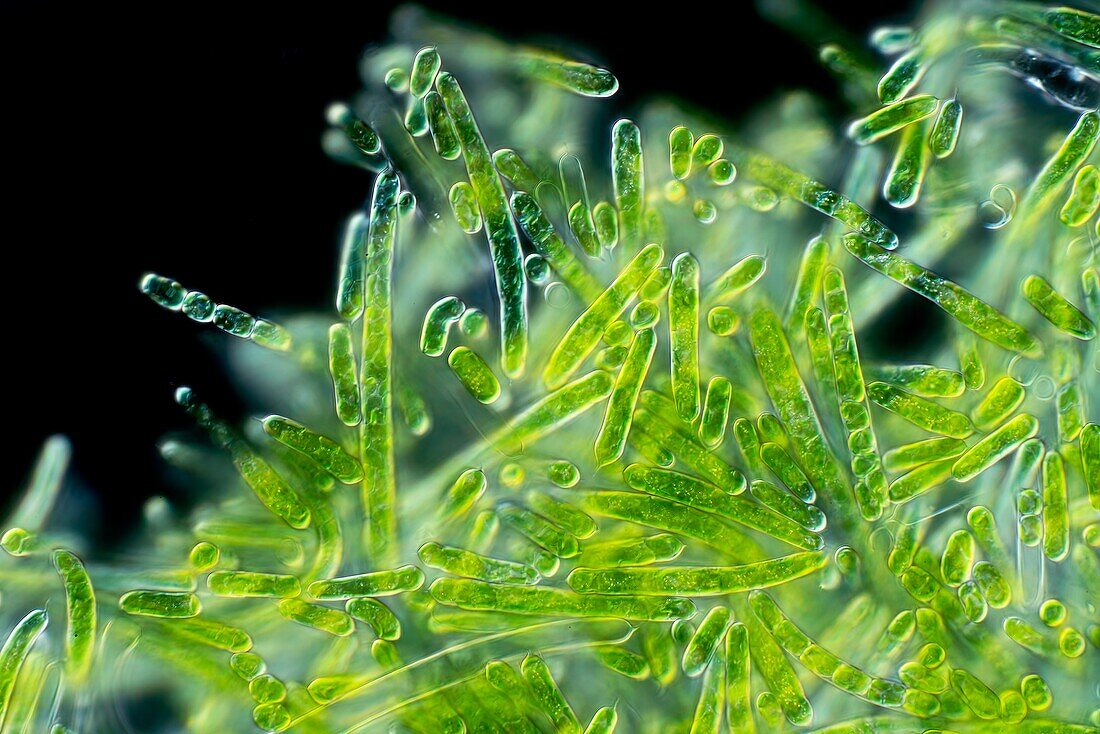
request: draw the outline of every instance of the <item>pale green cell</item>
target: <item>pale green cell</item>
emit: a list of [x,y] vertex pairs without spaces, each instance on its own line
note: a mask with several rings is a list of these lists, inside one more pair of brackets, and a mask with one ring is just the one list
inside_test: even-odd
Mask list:
[[943,102],[928,140],[928,145],[933,155],[938,159],[946,158],[952,154],[957,146],[963,118],[963,108],[960,102],[954,97]]
[[1060,440],[1065,444],[1069,444],[1076,440],[1083,430],[1085,423],[1084,397],[1082,394],[1078,380],[1074,379],[1066,383],[1058,392],[1056,398],[1058,431]]
[[813,503],[816,497],[816,492],[803,471],[785,449],[775,443],[769,442],[760,446],[759,457],[778,479],[798,498],[806,503]]
[[639,298],[644,301],[658,302],[666,293],[672,278],[671,267],[658,267],[646,280],[643,285],[638,294]]
[[483,222],[481,214],[473,187],[467,181],[458,181],[450,188],[448,196],[449,202],[456,221],[462,230],[468,234],[475,234],[481,230]]
[[16,682],[32,647],[48,624],[48,616],[45,610],[38,609],[30,612],[19,621],[9,633],[0,652],[0,726],[3,726],[12,707],[12,698]]
[[960,456],[967,448],[965,442],[959,438],[938,437],[903,445],[886,452],[883,456],[883,464],[886,469],[893,472],[905,472],[929,463],[938,462]]
[[942,555],[940,568],[942,577],[947,586],[958,587],[969,578],[975,555],[975,542],[973,537],[967,530],[958,530],[950,535]]
[[1041,657],[1045,657],[1058,652],[1055,643],[1047,638],[1030,624],[1021,618],[1009,616],[1005,619],[1002,626],[1006,636],[1015,643]]
[[579,554],[579,544],[576,538],[540,515],[510,502],[502,502],[497,505],[496,513],[504,523],[538,546],[560,558],[570,558]]
[[621,119],[615,123],[612,131],[611,166],[613,189],[620,222],[619,230],[622,243],[630,253],[636,250],[641,243],[643,218],[645,207],[645,184],[641,132],[633,120]]
[[787,720],[795,726],[808,726],[813,721],[813,709],[793,668],[782,650],[769,633],[759,626],[753,624],[748,626],[751,657],[754,667],[761,675]]
[[533,77],[579,95],[600,98],[613,95],[618,90],[618,81],[610,71],[593,65],[571,60],[547,52],[535,51],[519,54],[519,69]]
[[704,134],[695,141],[691,151],[692,161],[693,165],[701,169],[705,168],[722,156],[724,149],[724,144],[721,138],[713,134]]
[[445,522],[465,514],[477,501],[484,493],[487,486],[487,479],[483,471],[479,469],[467,469],[458,477],[448,490],[443,503],[439,511],[441,520]]
[[404,126],[411,136],[418,137],[427,133],[429,128],[428,123],[426,106],[423,99],[411,95],[408,101],[404,118]]
[[623,270],[616,279],[585,311],[567,331],[552,353],[543,374],[543,380],[549,390],[560,388],[579,367],[595,347],[607,327],[620,316],[645,281],[658,266],[663,258],[663,250],[657,244],[650,244],[641,250]]
[[848,136],[858,145],[866,145],[877,141],[912,124],[930,116],[935,112],[939,104],[939,100],[935,96],[924,94],[887,104],[869,115],[850,124],[847,131]]
[[542,492],[529,491],[525,498],[532,509],[579,539],[586,539],[595,534],[598,528],[593,519],[571,505]]
[[337,416],[345,426],[356,427],[362,419],[359,386],[356,376],[357,371],[351,332],[347,324],[340,323],[331,325],[328,334],[329,368],[334,390]]
[[829,245],[825,238],[818,236],[810,240],[804,249],[800,260],[795,283],[786,311],[784,325],[789,334],[796,334],[801,331],[805,322],[807,310],[814,304],[821,287],[821,277],[828,259]]
[[418,590],[423,584],[425,579],[422,571],[414,565],[406,565],[394,569],[371,572],[336,578],[316,581],[309,585],[307,591],[310,596],[319,600],[344,600],[356,597],[371,596],[388,596]]
[[1010,377],[1005,376],[997,381],[983,399],[974,409],[971,413],[971,418],[974,424],[979,430],[988,431],[999,425],[1021,405],[1025,397],[1025,389],[1023,385]]
[[297,578],[290,575],[243,571],[216,571],[207,577],[207,587],[214,595],[230,597],[256,597],[289,598],[301,594],[301,586]]
[[266,664],[260,656],[251,652],[234,653],[230,658],[230,667],[238,676],[245,680],[251,680],[257,676],[263,674],[266,670]]
[[249,684],[249,692],[254,701],[259,704],[276,703],[285,700],[287,692],[285,684],[273,675],[265,673],[253,678]]
[[445,296],[434,303],[428,310],[425,315],[421,332],[420,348],[423,353],[432,357],[440,357],[446,350],[448,337],[451,326],[458,321],[465,311],[465,305],[456,296]]
[[489,366],[478,353],[466,346],[459,346],[452,350],[448,357],[448,365],[470,395],[483,404],[492,404],[501,396],[501,385]]
[[454,124],[447,113],[441,96],[433,90],[428,92],[424,98],[425,111],[429,130],[437,153],[445,160],[456,160],[461,154],[461,147]]
[[236,654],[244,654],[253,647],[253,639],[244,630],[212,620],[201,617],[195,617],[186,619],[176,619],[170,623],[170,631],[174,634],[199,643]]
[[711,609],[704,618],[686,645],[681,662],[681,666],[686,676],[692,678],[700,676],[711,662],[712,657],[718,650],[723,637],[732,620],[732,614],[728,607],[716,606]]
[[883,197],[888,203],[897,208],[909,208],[917,203],[933,156],[928,141],[931,120],[927,118],[903,129],[899,138],[896,152],[883,184]]
[[[347,222],[342,243],[336,304],[337,310],[342,318],[350,322],[359,318],[363,311],[363,258],[365,241],[369,220],[365,213],[357,212]],[[198,294],[189,307],[185,300],[184,312],[200,321],[212,319],[214,305],[210,299],[204,296],[205,301],[199,303]]]
[[915,263],[887,250],[863,236],[851,234],[844,237],[844,245],[851,254],[873,269],[934,303],[977,335],[1005,349],[1034,357],[1042,354],[1042,346],[1024,328],[956,284]]
[[511,455],[525,451],[541,438],[565,425],[608,396],[612,391],[612,379],[606,372],[597,370],[579,378],[552,393],[520,413],[489,437],[487,443],[496,447],[502,454]]
[[1089,318],[1061,295],[1055,291],[1048,281],[1037,275],[1030,275],[1023,282],[1022,291],[1028,302],[1050,323],[1063,332],[1081,340],[1092,340],[1095,336],[1095,327]]
[[711,163],[706,169],[707,177],[710,183],[716,186],[727,186],[735,181],[737,174],[737,170],[735,165],[730,161],[723,158],[719,158]]
[[732,385],[727,378],[720,376],[714,376],[708,384],[699,427],[699,439],[708,448],[713,450],[723,443],[726,426],[728,419]]
[[653,393],[643,392],[641,399],[642,407],[637,410],[634,417],[635,430],[646,434],[673,457],[718,486],[726,493],[734,495],[743,492],[747,485],[744,476],[727,463],[717,454],[709,451],[697,440],[696,435],[690,428],[676,420],[676,425],[657,414],[666,412],[667,401]]
[[700,412],[699,351],[698,329],[700,296],[699,289],[699,262],[688,253],[682,253],[672,261],[672,276],[668,296],[669,330],[671,349],[671,387],[677,414],[682,421],[692,423]]
[[1074,659],[1079,657],[1084,654],[1086,647],[1086,641],[1083,635],[1079,631],[1072,627],[1065,627],[1059,635],[1058,642],[1058,648],[1062,655],[1067,658]]
[[88,676],[94,659],[97,630],[96,598],[92,584],[85,566],[76,555],[66,550],[57,549],[53,554],[53,564],[61,578],[66,600],[67,626],[65,637],[65,671],[67,679],[75,685],[81,685]]
[[707,667],[694,713],[690,730],[690,734],[718,734],[724,710],[726,706],[726,663],[724,659],[724,652],[719,652],[713,664]]
[[292,340],[290,333],[284,327],[266,320],[257,318],[252,331],[249,335],[249,339],[255,343],[279,351],[285,351],[290,348]]
[[354,623],[351,617],[344,612],[319,605],[306,602],[299,599],[285,599],[278,604],[278,610],[284,618],[302,625],[336,636],[342,637],[350,635],[354,630]]
[[275,414],[263,419],[262,423],[266,433],[280,443],[309,458],[344,484],[352,485],[361,481],[363,477],[362,468],[356,460],[345,452],[337,442],[325,436],[315,432],[290,419]]
[[894,413],[924,430],[952,438],[962,439],[972,434],[974,429],[970,419],[963,414],[952,410],[883,382],[872,382],[867,389],[869,398],[882,408]]
[[912,365],[880,365],[868,366],[866,370],[874,379],[894,385],[922,397],[959,397],[964,391],[966,386],[961,372],[942,368],[932,365],[914,364]]
[[1034,416],[1024,413],[1005,423],[969,448],[955,463],[952,468],[952,473],[956,480],[964,482],[971,480],[1009,454],[1027,440],[1037,435],[1039,427],[1038,421]]
[[123,594],[119,599],[119,606],[122,611],[133,615],[163,618],[185,618],[197,616],[200,612],[202,607],[200,600],[193,594],[185,592],[170,592],[135,590]]
[[708,329],[717,336],[730,336],[737,332],[740,326],[740,317],[730,308],[726,306],[718,306],[708,310],[707,319]]
[[672,560],[678,557],[687,546],[673,535],[659,534],[630,540],[614,541],[586,545],[582,553],[577,560],[577,566],[600,568],[608,567],[639,566]]
[[598,241],[603,248],[610,250],[618,244],[618,218],[615,208],[609,203],[605,201],[600,201],[593,207],[592,216]]
[[1043,211],[1060,191],[1067,180],[1090,155],[1100,136],[1100,112],[1092,109],[1083,113],[1058,150],[1034,179],[1028,191],[1022,208],[1029,213]]
[[767,268],[767,262],[764,255],[749,255],[737,262],[719,276],[705,290],[705,300],[709,303],[718,303],[731,301],[749,289],[763,277]]
[[960,366],[966,388],[974,391],[979,390],[984,386],[986,379],[986,372],[977,341],[969,334],[961,334],[957,340],[957,347]]
[[584,734],[613,734],[616,729],[618,721],[617,709],[613,706],[604,706],[597,710],[584,731]]
[[645,657],[617,645],[604,645],[595,648],[595,654],[599,662],[606,668],[627,678],[638,681],[648,679],[651,675],[651,671]]
[[958,693],[969,708],[981,719],[992,720],[999,718],[1001,711],[1000,700],[996,693],[970,672],[959,667],[951,671],[950,678],[952,688]]
[[602,290],[600,286],[557,233],[532,195],[522,191],[516,191],[511,198],[512,208],[521,227],[538,251],[550,264],[552,268],[577,296],[584,301],[591,301],[598,297]]
[[1020,684],[1021,692],[1029,709],[1036,711],[1043,711],[1049,708],[1053,702],[1053,693],[1043,678],[1035,674],[1031,674],[1023,677]]
[[416,97],[421,98],[425,96],[431,88],[441,66],[440,55],[435,47],[426,47],[419,50],[414,58],[409,80],[409,93]]

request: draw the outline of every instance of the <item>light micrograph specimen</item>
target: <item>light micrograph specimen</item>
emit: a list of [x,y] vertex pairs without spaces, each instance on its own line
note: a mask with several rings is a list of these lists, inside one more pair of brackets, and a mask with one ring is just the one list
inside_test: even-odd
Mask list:
[[729,732],[1100,733],[1100,348],[1098,344],[1100,17],[1082,8],[977,0],[913,8],[914,26],[881,25],[864,41],[801,0],[763,0],[759,11],[813,46],[838,85],[828,100],[786,90],[732,121],[663,98],[620,106],[619,86],[642,86],[585,52],[517,45],[411,7],[394,14],[386,41],[363,55],[361,92],[329,109],[324,151],[360,172],[368,201],[345,222],[330,311],[263,318],[150,272],[138,288],[166,311],[164,330],[217,326],[257,418],[235,426],[186,386],[174,394],[196,429],[161,441],[163,461],[192,488],[193,506],[156,498],[144,509],[147,528],[117,553],[96,552],[55,509],[70,492],[68,440],[49,438],[0,531],[0,732],[130,732],[140,720],[163,732]]

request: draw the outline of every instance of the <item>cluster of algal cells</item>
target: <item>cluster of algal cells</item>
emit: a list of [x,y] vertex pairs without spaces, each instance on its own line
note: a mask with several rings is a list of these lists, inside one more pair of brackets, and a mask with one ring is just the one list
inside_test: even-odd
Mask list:
[[[197,428],[160,444],[166,463],[190,481],[201,504],[186,511],[157,498],[146,507],[147,530],[126,554],[103,559],[51,515],[70,453],[63,438],[49,440],[3,535],[0,724],[4,732],[551,732],[1030,732],[1100,732],[1100,392],[1097,141],[1100,135],[1100,16],[1026,3],[954,2],[927,10],[923,26],[879,28],[866,46],[813,9],[782,1],[762,7],[819,47],[851,115],[839,121],[807,93],[789,93],[729,123],[657,100],[620,119],[611,72],[542,50],[508,45],[407,8],[393,17],[391,42],[364,56],[360,96],[329,111],[324,147],[334,158],[364,168],[365,206],[347,221],[332,313],[292,317],[285,328],[151,273],[140,287],[157,304],[245,339],[229,352],[234,370],[270,415],[240,427],[228,424],[189,387],[175,394]],[[917,346],[898,331],[931,330]]]

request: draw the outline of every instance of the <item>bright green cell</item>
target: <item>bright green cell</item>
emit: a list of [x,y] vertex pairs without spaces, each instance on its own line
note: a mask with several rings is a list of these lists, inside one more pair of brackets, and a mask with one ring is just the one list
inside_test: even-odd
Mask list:
[[1078,380],[1074,379],[1068,382],[1058,391],[1056,399],[1058,431],[1061,441],[1066,444],[1073,443],[1081,433],[1085,425],[1084,402]]
[[309,458],[340,481],[347,485],[357,484],[363,477],[361,465],[343,450],[338,443],[327,437],[313,431],[290,419],[275,414],[263,419],[263,426],[266,433],[280,443]]
[[724,439],[726,424],[728,420],[730,400],[732,392],[732,385],[726,377],[716,376],[708,383],[699,429],[699,437],[703,444],[712,450],[720,445]]
[[933,96],[925,94],[890,103],[861,119],[855,121],[848,127],[848,136],[859,145],[867,145],[932,115],[939,105],[939,100]]
[[975,553],[975,542],[973,537],[967,530],[957,530],[949,537],[941,559],[941,575],[945,583],[949,586],[956,587],[962,584],[970,575]]
[[699,262],[687,252],[675,257],[672,266],[673,275],[668,296],[670,339],[671,347],[672,391],[678,417],[685,422],[692,423],[698,415],[700,406],[698,322],[699,318]]
[[1053,693],[1045,681],[1039,675],[1031,674],[1023,677],[1020,684],[1021,691],[1029,709],[1036,711],[1043,711],[1049,708],[1053,702]]
[[238,571],[217,571],[207,577],[207,585],[211,593],[219,596],[234,597],[258,597],[287,598],[297,596],[301,591],[301,585],[296,577],[289,575],[258,572]]
[[641,250],[623,270],[616,279],[585,311],[567,331],[551,355],[543,374],[543,380],[550,390],[560,388],[579,367],[595,347],[607,327],[618,318],[642,285],[663,259],[663,250],[657,244],[650,244]]
[[595,652],[598,661],[610,670],[633,680],[644,680],[650,677],[651,671],[645,657],[616,645],[607,645],[596,647]]
[[1091,340],[1095,335],[1095,327],[1089,318],[1066,299],[1054,290],[1050,283],[1040,276],[1032,275],[1026,278],[1022,285],[1022,292],[1029,303],[1048,321],[1058,329],[1078,339]]
[[470,395],[483,404],[492,404],[501,396],[501,385],[489,366],[479,354],[466,346],[460,346],[453,349],[448,357],[448,365]]
[[346,612],[352,617],[369,625],[376,636],[380,639],[392,641],[401,638],[401,625],[398,619],[391,610],[380,601],[367,597],[349,599],[345,605]]
[[780,585],[815,572],[827,565],[828,555],[822,552],[802,552],[782,557],[740,566],[713,567],[695,566],[663,566],[631,568],[597,569],[578,567],[567,578],[570,587],[581,594],[592,594],[656,596],[706,596],[723,595]]
[[1052,451],[1045,455],[1042,467],[1043,497],[1043,545],[1045,557],[1053,561],[1062,561],[1069,552],[1069,512],[1066,476],[1064,463],[1060,454]]
[[740,326],[740,318],[729,306],[716,306],[707,313],[707,324],[711,332],[718,336],[730,336],[737,332]]
[[539,575],[534,569],[527,565],[480,555],[464,549],[442,545],[434,542],[427,542],[419,549],[418,555],[424,564],[453,575],[498,583],[534,584],[539,580]]
[[719,158],[711,163],[707,168],[707,176],[710,183],[716,186],[727,186],[735,181],[737,174],[737,170],[735,165],[730,161],[723,158]]
[[1064,623],[1068,615],[1068,612],[1064,603],[1057,599],[1047,599],[1039,606],[1039,617],[1044,624],[1049,627],[1057,627]]
[[731,611],[725,606],[716,606],[709,611],[688,642],[683,653],[681,664],[684,673],[690,678],[697,677],[703,674],[719,646],[732,618]]
[[284,618],[310,628],[341,637],[350,635],[354,630],[354,623],[351,617],[343,612],[319,605],[306,602],[299,599],[284,599],[278,605],[278,610]]
[[1007,422],[972,446],[958,459],[951,472],[958,481],[968,481],[987,469],[1006,456],[1027,440],[1037,435],[1039,427],[1036,417],[1024,413]]
[[455,78],[446,72],[438,75],[437,87],[458,134],[467,171],[478,206],[483,216],[496,278],[497,294],[500,300],[501,363],[505,376],[519,378],[524,371],[527,354],[527,331],[526,282],[522,266],[522,253],[517,232],[504,193],[483,138],[465,97]]
[[599,257],[601,246],[595,229],[595,225],[591,213],[582,201],[577,201],[570,208],[567,219],[572,233],[587,255],[594,258]]
[[975,426],[980,430],[988,431],[999,425],[1021,405],[1025,397],[1025,390],[1023,385],[1010,377],[1006,376],[997,381],[980,403],[974,409],[971,413],[971,417]]
[[672,174],[676,179],[684,180],[691,174],[693,160],[692,153],[694,142],[694,137],[690,130],[683,126],[674,127],[669,135],[670,169]]
[[1085,165],[1077,172],[1071,192],[1060,213],[1060,220],[1069,227],[1079,227],[1093,217],[1100,205],[1100,172],[1094,165]]
[[873,382],[867,388],[868,394],[872,401],[888,411],[892,412],[926,431],[953,438],[965,438],[973,433],[973,427],[969,419],[962,414],[883,382]]
[[257,676],[262,675],[266,670],[266,664],[260,656],[251,652],[234,653],[230,658],[230,667],[238,676],[245,680],[251,680]]
[[458,181],[449,190],[448,199],[455,218],[461,229],[468,234],[475,234],[482,229],[482,218],[473,187],[467,181]]
[[901,446],[886,452],[883,456],[883,464],[887,470],[895,472],[904,472],[928,463],[937,462],[959,456],[967,449],[964,441],[958,438],[936,437]]
[[319,600],[344,600],[356,597],[369,596],[388,596],[416,590],[423,585],[425,578],[423,572],[415,566],[406,565],[395,569],[371,572],[313,582],[308,587],[309,595]]
[[1041,345],[1019,325],[956,284],[857,235],[846,235],[843,240],[847,250],[870,267],[934,303],[976,334],[1008,350],[1019,352],[1027,356],[1039,356],[1042,352]]
[[192,568],[199,573],[207,571],[217,565],[220,557],[220,552],[217,546],[209,542],[201,541],[193,546],[189,554],[189,562]]
[[1095,510],[1100,511],[1100,426],[1095,423],[1087,423],[1081,431],[1079,442],[1081,459],[1084,477],[1091,506]]
[[629,620],[667,621],[688,618],[695,614],[696,608],[689,600],[675,597],[667,598],[579,594],[549,586],[497,585],[477,580],[442,578],[432,583],[429,591],[439,603],[473,611],[495,611],[529,615],[563,617],[617,617]]
[[962,394],[965,388],[964,376],[959,372],[930,365],[915,364],[913,365],[876,365],[867,367],[867,372],[876,379],[895,385],[922,397],[956,397]]
[[356,363],[350,328],[347,324],[339,323],[331,326],[328,333],[329,361],[330,375],[333,383],[337,415],[343,424],[350,427],[357,426],[362,419],[359,386],[356,376]]

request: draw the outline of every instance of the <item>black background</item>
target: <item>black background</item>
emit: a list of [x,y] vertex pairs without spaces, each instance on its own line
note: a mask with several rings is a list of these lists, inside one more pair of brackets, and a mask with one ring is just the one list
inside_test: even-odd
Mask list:
[[[173,495],[154,445],[163,433],[191,426],[171,398],[174,385],[193,384],[225,417],[240,417],[242,410],[205,339],[217,335],[154,306],[135,288],[142,272],[153,269],[255,313],[283,306],[329,308],[340,222],[367,195],[368,177],[329,161],[319,148],[325,106],[358,88],[356,61],[366,44],[383,41],[391,4],[365,2],[339,7],[302,4],[297,10],[260,5],[231,11],[170,4],[135,13],[34,3],[5,5],[0,16],[0,175],[3,181],[0,316],[3,365],[0,470],[0,510],[19,488],[44,437],[59,431],[74,440],[74,473],[100,496],[100,541],[121,538],[150,494]],[[604,9],[592,3],[426,4],[518,40],[541,36],[569,38],[603,58],[621,81],[619,104],[626,108],[643,94],[669,93],[731,117],[782,89],[805,87],[829,96],[837,90],[810,50],[757,15],[749,3],[737,2],[715,9],[684,3],[644,12],[621,2]],[[859,37],[881,21],[906,21],[908,3],[876,3],[873,11],[845,2],[830,12]]]

